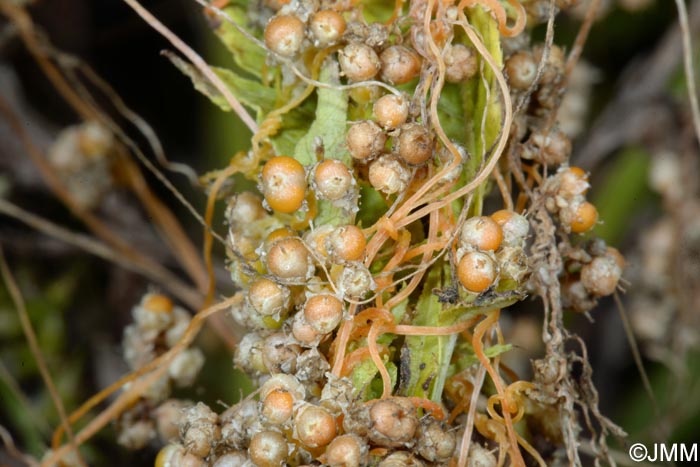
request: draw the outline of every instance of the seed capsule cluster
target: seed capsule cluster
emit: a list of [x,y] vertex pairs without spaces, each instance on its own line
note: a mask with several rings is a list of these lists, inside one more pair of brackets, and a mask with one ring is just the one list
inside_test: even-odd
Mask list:
[[[131,449],[142,448],[158,436],[165,442],[175,437],[174,428],[179,422],[181,409],[192,404],[174,399],[166,400],[170,393],[172,386],[183,387],[191,386],[204,363],[204,356],[200,349],[193,347],[178,353],[168,367],[167,373],[154,384],[142,395],[142,399],[131,409],[123,413],[117,423],[119,444]],[[172,347],[180,340],[189,324],[190,316],[185,310],[177,306],[166,296],[158,293],[149,293],[144,296],[139,304],[132,309],[134,323],[127,326],[124,331],[123,342],[123,353],[124,359],[133,371],[141,368]]]
[[[458,434],[473,417],[479,433],[505,450],[517,451],[516,433],[506,442],[507,429],[525,415],[523,390],[491,395],[486,416],[480,404],[474,417],[465,416],[474,383],[453,381],[492,358],[484,349],[486,329],[474,328],[463,315],[486,316],[533,285],[532,245],[542,230],[532,219],[543,212],[553,220],[552,231],[561,236],[563,299],[567,308],[585,312],[618,287],[624,264],[619,253],[597,241],[572,246],[568,239],[592,229],[597,221],[596,208],[585,199],[589,179],[582,170],[567,166],[572,142],[548,117],[558,106],[565,77],[565,53],[556,46],[547,51],[518,36],[503,41],[503,71],[513,103],[523,100],[511,128],[497,128],[502,117],[494,71],[458,27],[458,8],[440,3],[430,12],[425,2],[413,1],[398,10],[396,21],[368,22],[353,2],[265,1],[254,20],[265,23],[260,33],[269,55],[265,66],[275,67],[285,101],[301,95],[322,79],[319,69],[336,73],[300,106],[319,106],[310,133],[340,106],[348,118],[335,129],[299,138],[282,114],[263,121],[241,173],[258,186],[225,198],[227,268],[243,299],[230,309],[230,317],[244,329],[232,362],[249,376],[259,391],[219,414],[204,404],[169,402],[155,411],[162,438],[172,440],[176,424],[178,443],[162,449],[155,465],[194,465],[279,467],[289,465],[365,466],[454,465],[460,450]],[[136,369],[172,345],[167,337],[175,317],[139,311],[133,329],[127,331],[127,360]],[[173,363],[169,379],[187,383],[197,356],[183,352]],[[488,23],[490,17],[504,36],[512,35],[495,2],[475,2]],[[496,457],[474,440],[467,455],[473,465],[496,465]],[[505,163],[488,165],[502,132],[504,154],[514,154],[518,178]],[[485,206],[492,180],[497,183],[505,208],[481,216]],[[452,334],[470,358],[466,359],[442,346]],[[299,141],[294,150],[283,151],[276,137],[293,135]],[[447,123],[467,109],[475,114],[447,129]],[[498,364],[488,372],[500,393],[506,381],[497,382]],[[462,98],[452,109],[442,89]],[[132,422],[135,439],[147,428]],[[445,384],[446,398],[430,393]],[[345,100],[340,105],[321,90]],[[443,401],[453,410],[449,419]],[[483,384],[483,396],[493,388]],[[296,79],[302,73],[314,79]]]
[[561,167],[557,173],[548,178],[542,189],[548,194],[546,208],[557,216],[564,229],[577,234],[586,232],[592,229],[598,221],[598,212],[594,205],[586,200],[585,196],[589,186],[587,174],[581,169],[577,167]]
[[519,282],[523,280],[528,272],[524,248],[529,231],[529,223],[523,216],[512,211],[502,210],[495,213],[491,216],[472,217],[466,221],[462,227],[458,241],[457,258],[457,275],[461,284],[468,292],[479,294],[496,285],[500,276]]
[[63,130],[49,149],[46,160],[69,191],[76,203],[86,209],[93,209],[97,207],[104,196],[113,187],[112,166],[116,144],[113,133],[96,121],[92,121],[69,127]]

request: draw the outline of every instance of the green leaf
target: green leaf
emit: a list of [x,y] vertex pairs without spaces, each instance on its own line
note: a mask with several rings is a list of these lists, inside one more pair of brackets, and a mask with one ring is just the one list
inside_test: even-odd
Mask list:
[[[318,140],[323,146],[325,159],[335,159],[351,166],[351,157],[347,149],[345,141],[348,106],[348,91],[328,88],[318,88],[315,118],[308,131],[298,142],[294,151],[294,158],[306,166],[314,164],[317,160],[315,148]],[[352,223],[354,219],[354,214],[351,210],[339,209],[331,202],[320,200],[318,204],[318,213],[315,220],[318,225],[330,225],[334,226]],[[319,80],[332,85],[340,84],[339,69],[337,62],[328,58],[324,63],[321,70]]]
[[438,114],[440,118],[440,123],[448,137],[453,140],[465,143],[467,131],[464,123],[464,110],[462,106],[461,95],[465,87],[470,84],[461,85],[450,83],[446,83],[442,91],[438,105]]
[[[437,402],[441,401],[441,394],[452,353],[456,340],[456,335],[449,336],[407,336],[405,340],[405,347],[402,353],[402,373],[408,375],[408,381],[403,383],[402,390],[406,396],[429,398]],[[416,314],[412,321],[413,326],[443,326],[453,324],[454,320],[451,316],[445,316],[442,304],[438,301],[438,297],[432,292],[434,288],[442,287],[444,278],[442,268],[438,267],[431,270],[424,284],[423,290],[416,307]],[[408,357],[403,359],[404,353]]]
[[[269,112],[274,107],[276,100],[276,91],[272,88],[263,86],[261,83],[241,77],[230,70],[216,67],[211,67],[235,97],[244,104],[254,109],[258,112],[259,121],[262,114]],[[196,90],[208,97],[213,103],[225,111],[231,111],[231,107],[219,91],[199,70],[176,55],[168,53],[166,55],[181,72],[190,78]]]
[[[351,157],[345,145],[345,140],[348,104],[348,96],[347,91],[327,88],[318,88],[317,93],[318,97],[315,118],[307,134],[297,144],[294,153],[294,158],[307,167],[316,162],[316,155],[314,149],[314,142],[317,137],[321,139],[324,149],[324,158],[329,159],[337,159],[349,165],[351,164]],[[336,61],[327,59],[322,66],[319,81],[333,85],[340,84],[338,65]]]

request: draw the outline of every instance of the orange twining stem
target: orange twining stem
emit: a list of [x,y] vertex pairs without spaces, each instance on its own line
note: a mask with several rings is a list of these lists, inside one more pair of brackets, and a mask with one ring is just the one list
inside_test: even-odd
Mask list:
[[519,467],[525,467],[525,463],[520,452],[511,416],[512,409],[509,404],[506,395],[500,376],[490,363],[488,358],[483,351],[483,344],[482,340],[486,332],[497,322],[500,315],[500,310],[496,310],[490,314],[476,326],[472,340],[472,344],[475,354],[481,363],[486,369],[490,376],[502,401],[503,415],[503,420],[509,440],[510,448],[510,457],[514,466]]
[[414,258],[414,257],[440,250],[444,247],[447,239],[443,239],[433,244],[428,244],[428,243],[415,247],[410,250],[405,254],[404,259],[406,262]]
[[517,16],[515,23],[512,27],[508,27],[507,22],[507,15],[505,10],[498,0],[463,0],[458,4],[458,9],[470,8],[476,5],[480,5],[486,10],[492,13],[498,23],[499,31],[503,36],[512,37],[519,35],[524,30],[526,23],[526,13],[524,7],[516,0],[507,0],[516,11]]
[[380,328],[383,333],[390,333],[400,335],[423,336],[445,336],[460,333],[469,328],[479,319],[475,317],[465,322],[449,326],[439,327],[441,326],[425,326],[403,325],[385,325]]
[[[410,232],[403,230],[400,233],[400,237],[394,246],[394,253],[392,257],[387,263],[380,274],[374,277],[377,285],[377,290],[389,292],[389,287],[392,283],[393,279],[393,274],[391,271],[393,270],[402,263],[404,256],[410,246],[411,236]],[[383,307],[383,298],[381,293],[377,295],[376,302],[377,307]]]
[[382,230],[391,238],[396,241],[398,241],[399,234],[397,229],[393,222],[388,218],[386,216],[382,216],[377,222],[378,226],[378,231]]
[[374,321],[367,336],[369,352],[372,360],[377,367],[381,376],[383,385],[382,399],[387,398],[391,396],[391,378],[387,369],[378,351],[378,345],[376,341],[380,331],[380,324]]
[[[370,351],[368,347],[361,347],[347,355],[343,363],[343,368],[341,372],[341,376],[348,376],[353,371],[356,366],[366,360],[370,355]],[[387,346],[380,345],[378,349],[380,355],[385,356],[389,354],[389,350]]]
[[[419,268],[411,279],[407,286],[403,288],[400,292],[389,300],[386,305],[390,310],[392,308],[408,297],[414,291],[421,281],[427,270],[428,263],[432,259],[432,255],[426,253],[423,257]],[[439,212],[434,210],[430,215],[428,243],[434,243],[437,239],[439,219]]]
[[[331,345],[329,357],[332,356],[333,361],[332,374],[337,377],[340,377],[343,363],[353,325],[352,321],[346,319],[342,324],[337,334],[335,339]],[[353,316],[357,309],[357,304],[352,303],[348,311],[348,315]]]
[[442,406],[439,404],[431,400],[419,397],[407,397],[408,400],[415,406],[430,412],[433,417],[438,420],[445,420],[445,414]]
[[364,310],[356,315],[352,320],[353,324],[367,324],[371,321],[377,321],[382,320],[388,322],[392,322],[394,318],[392,314],[388,310],[384,309],[373,307]]
[[206,296],[204,301],[202,307],[206,307],[210,305],[214,297],[216,285],[214,270],[212,259],[213,237],[211,231],[215,205],[218,193],[221,187],[226,180],[239,171],[236,165],[230,165],[218,173],[208,195],[205,216],[205,222],[206,226],[204,229],[203,255],[208,277],[208,284]]

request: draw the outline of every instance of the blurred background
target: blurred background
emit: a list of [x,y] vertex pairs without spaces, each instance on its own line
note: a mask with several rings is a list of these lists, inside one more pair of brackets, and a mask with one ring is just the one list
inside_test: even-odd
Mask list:
[[[591,33],[563,109],[562,126],[575,140],[573,163],[591,171],[592,196],[604,222],[594,232],[621,250],[627,259],[624,304],[658,403],[658,412],[645,391],[620,314],[613,299],[603,301],[590,316],[570,314],[568,326],[585,340],[603,413],[628,431],[630,443],[663,439],[697,443],[700,430],[700,357],[698,353],[700,304],[700,157],[689,113],[675,4],[670,0],[603,0],[600,16]],[[0,2],[23,6],[35,34],[70,61],[77,58],[91,66],[158,135],[168,159],[188,164],[199,174],[225,166],[235,151],[249,147],[250,134],[237,120],[208,103],[160,52],[172,47],[119,0],[44,0],[29,2]],[[131,309],[152,285],[139,274],[127,271],[0,213],[0,244],[26,301],[29,314],[56,385],[68,412],[127,371],[120,347],[123,329],[131,320]],[[82,121],[49,81],[22,38],[23,28],[4,6],[0,31],[0,198],[71,230],[85,232],[85,227],[54,196],[28,155],[25,135],[39,151],[48,152],[62,131]],[[58,419],[28,346],[6,287],[0,287],[0,425],[7,429],[20,449],[40,458]],[[116,235],[127,239],[174,272],[181,272],[180,266],[151,226],[148,212],[141,209],[130,191],[118,186],[105,194],[94,209]],[[222,66],[231,65],[227,53],[217,42],[197,4],[186,0],[145,0],[141,3],[210,62]],[[198,384],[184,395],[211,403],[233,404],[249,387],[241,374],[232,370],[230,352],[208,328],[198,340],[208,359]],[[506,360],[525,377],[530,362],[541,350],[541,313],[535,300],[505,314],[505,328],[516,347]],[[102,431],[86,448],[95,465],[150,465],[158,447],[132,453],[116,445],[113,427]],[[154,176],[143,169],[148,186],[177,216],[194,245],[201,245],[202,229]],[[554,41],[567,49],[574,40],[586,1],[579,9],[557,17]],[[200,213],[207,197],[181,174],[169,173],[169,178]],[[695,31],[695,68],[700,71],[700,1],[689,1],[691,31]],[[230,294],[223,251],[216,251],[220,295]],[[125,121],[126,132],[152,157],[144,138]],[[6,449],[0,447],[0,465],[16,465]],[[544,27],[537,27],[534,40],[543,40]],[[224,232],[220,214],[215,219],[214,228]],[[109,110],[109,98],[97,98]]]

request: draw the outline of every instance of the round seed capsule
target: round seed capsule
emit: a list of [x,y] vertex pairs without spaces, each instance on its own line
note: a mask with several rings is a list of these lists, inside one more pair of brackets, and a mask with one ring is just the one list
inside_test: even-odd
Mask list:
[[469,218],[463,225],[460,238],[461,241],[460,246],[486,251],[493,251],[499,248],[503,239],[503,232],[499,224],[491,218],[486,216]]
[[262,192],[268,204],[273,210],[284,213],[291,213],[301,208],[304,200],[306,188],[306,183],[304,167],[299,162],[292,158],[287,156],[276,156],[269,160],[262,169]]
[[320,294],[309,298],[304,306],[304,315],[307,322],[315,330],[319,333],[324,334],[332,332],[338,325],[342,319],[343,311],[343,305],[341,301],[333,295],[327,294]]
[[587,173],[581,168],[572,166],[561,170],[558,174],[559,176],[559,187],[558,194],[569,198],[578,195],[585,195],[589,188],[588,177]]
[[293,375],[278,373],[279,374],[274,374],[266,381],[262,385],[260,389],[260,397],[262,401],[275,390],[282,390],[288,392],[293,397],[294,401],[303,401],[305,397],[306,391],[302,383]]
[[303,445],[312,448],[316,448],[325,446],[335,438],[337,432],[336,421],[332,414],[327,410],[321,407],[309,404],[299,410],[295,417],[295,430],[297,438]]
[[620,269],[624,270],[626,263],[624,256],[620,252],[619,250],[613,247],[607,247],[605,256],[613,258]]
[[346,22],[341,14],[332,10],[321,10],[312,17],[310,24],[310,29],[313,36],[315,45],[325,47],[333,44],[338,41],[345,31],[346,27]]
[[420,72],[421,66],[421,61],[419,56],[412,50],[406,47],[399,45],[394,45],[386,49],[381,53],[380,58],[382,70],[381,75],[383,80],[391,84],[403,84],[408,82],[417,77]]
[[531,140],[538,149],[534,154],[534,158],[540,162],[547,165],[554,166],[561,164],[567,161],[572,151],[572,146],[570,138],[563,132],[557,128],[545,134],[538,132],[531,135]]
[[351,434],[347,434],[335,438],[328,446],[325,452],[325,457],[324,464],[333,467],[359,467],[364,464],[364,451],[365,445],[358,436]]
[[305,29],[304,24],[298,17],[291,15],[279,15],[270,19],[265,29],[264,36],[265,44],[269,49],[278,54],[287,57],[291,57],[299,53],[302,47],[305,34]]
[[344,265],[343,269],[338,278],[337,282],[338,288],[344,296],[353,299],[357,299],[361,298],[377,286],[373,279],[371,273],[366,266],[360,262],[349,262]]
[[396,150],[400,158],[410,165],[419,165],[424,163],[432,157],[433,151],[433,141],[429,129],[423,125],[416,123],[409,123],[401,127]]
[[[424,463],[412,453],[405,451],[394,451],[388,455],[377,464],[377,467],[424,467]],[[469,463],[469,467],[473,467],[473,465]]]
[[290,392],[283,389],[275,389],[268,394],[263,400],[261,413],[271,424],[282,424],[291,418],[293,413],[294,398]]
[[288,448],[287,439],[280,433],[273,431],[264,431],[256,433],[252,436],[248,450],[250,458],[257,467],[281,467],[285,462],[288,455]]
[[154,463],[155,467],[204,467],[208,464],[205,461],[191,453],[187,452],[182,446],[175,444],[169,444],[160,450]]
[[296,340],[306,347],[312,347],[317,346],[320,340],[321,336],[306,320],[303,313],[299,313],[294,316],[292,324],[292,335]]
[[532,84],[536,76],[537,68],[537,64],[529,51],[519,51],[507,59],[505,65],[505,69],[508,76],[509,83],[516,89],[526,91]]
[[503,233],[503,244],[510,246],[515,246],[522,245],[528,235],[530,226],[528,220],[523,216],[513,211],[503,209],[493,213],[490,217],[500,226]]
[[184,409],[192,405],[192,403],[177,399],[168,399],[159,405],[154,412],[157,431],[162,442],[167,442],[177,440],[179,436],[179,430],[178,426],[183,415]]
[[249,192],[244,192],[234,195],[228,203],[225,215],[228,222],[233,228],[239,228],[247,225],[251,222],[264,218],[267,214],[263,207],[261,198],[256,194]]
[[314,174],[314,180],[317,194],[319,198],[331,200],[337,200],[343,198],[352,187],[353,177],[346,165],[339,161],[335,160],[325,160],[317,165]]
[[606,296],[612,294],[616,289],[622,273],[622,269],[618,266],[617,258],[613,255],[607,255],[594,258],[591,262],[583,266],[581,270],[581,281],[586,290],[590,293],[596,296]]
[[[541,77],[540,82],[542,84],[554,83],[554,81],[559,79],[564,71],[566,61],[566,57],[562,48],[553,44],[549,51],[549,57]],[[544,52],[544,45],[538,45],[533,50],[534,60],[539,63]]]
[[325,240],[327,252],[336,260],[345,261],[358,261],[364,258],[366,243],[366,239],[361,229],[354,225],[348,225],[336,228],[331,234],[327,236]]
[[291,338],[282,333],[269,335],[263,342],[262,354],[262,358],[265,368],[272,373],[282,373],[291,374],[296,371],[297,359],[301,351],[301,346],[292,343]]
[[465,254],[461,259],[457,267],[457,273],[460,283],[469,291],[475,293],[480,293],[486,290],[495,282],[497,275],[497,271],[496,264],[488,254],[477,251],[473,251]]
[[380,125],[386,129],[395,129],[404,123],[408,117],[409,108],[407,100],[403,97],[392,94],[387,94],[376,101],[373,106],[373,111],[377,121]]
[[290,293],[287,288],[265,278],[259,278],[252,283],[248,291],[248,299],[250,304],[256,312],[264,316],[272,316],[281,314],[288,309]]
[[351,125],[346,136],[346,140],[351,156],[356,159],[363,160],[379,155],[384,149],[386,141],[386,135],[382,129],[373,121],[365,120]]
[[427,419],[422,421],[418,436],[417,450],[422,457],[431,462],[447,462],[452,456],[456,447],[456,440],[455,433],[442,423],[434,419]]
[[303,243],[298,238],[290,237],[278,241],[271,247],[267,255],[266,260],[267,267],[270,273],[282,279],[293,280],[304,280],[310,278],[313,273],[313,265],[309,254]]
[[397,158],[391,155],[385,155],[370,163],[368,177],[371,185],[377,190],[389,194],[397,193],[406,190],[411,176],[410,170]]
[[585,201],[578,206],[575,213],[575,216],[570,225],[571,231],[575,233],[582,233],[586,232],[594,227],[598,219],[598,211],[592,203]]
[[405,404],[397,400],[387,399],[383,399],[372,404],[369,411],[370,423],[371,428],[369,432],[369,436],[372,441],[383,446],[392,447],[400,446],[412,440],[416,432],[419,423],[414,408],[409,404]]
[[165,295],[149,293],[144,296],[140,304],[133,308],[132,314],[136,323],[140,329],[150,332],[159,332],[164,330],[171,326],[174,318],[173,315],[174,305],[172,301]]
[[285,238],[292,237],[296,237],[297,233],[289,227],[282,227],[274,230],[267,235],[263,244],[263,249],[266,255],[270,251],[271,247],[280,240]]
[[339,63],[343,74],[351,81],[356,82],[369,80],[375,77],[379,72],[381,65],[379,58],[373,48],[368,45],[361,43],[353,42],[344,47],[338,54]]
[[215,462],[212,467],[240,467],[246,464],[248,460],[248,456],[243,452],[236,451],[232,451],[225,454],[217,458]]
[[478,69],[477,59],[474,50],[462,44],[453,44],[447,51],[444,57],[446,67],[445,74],[445,78],[448,82],[455,83],[459,83],[470,79],[475,76]]

